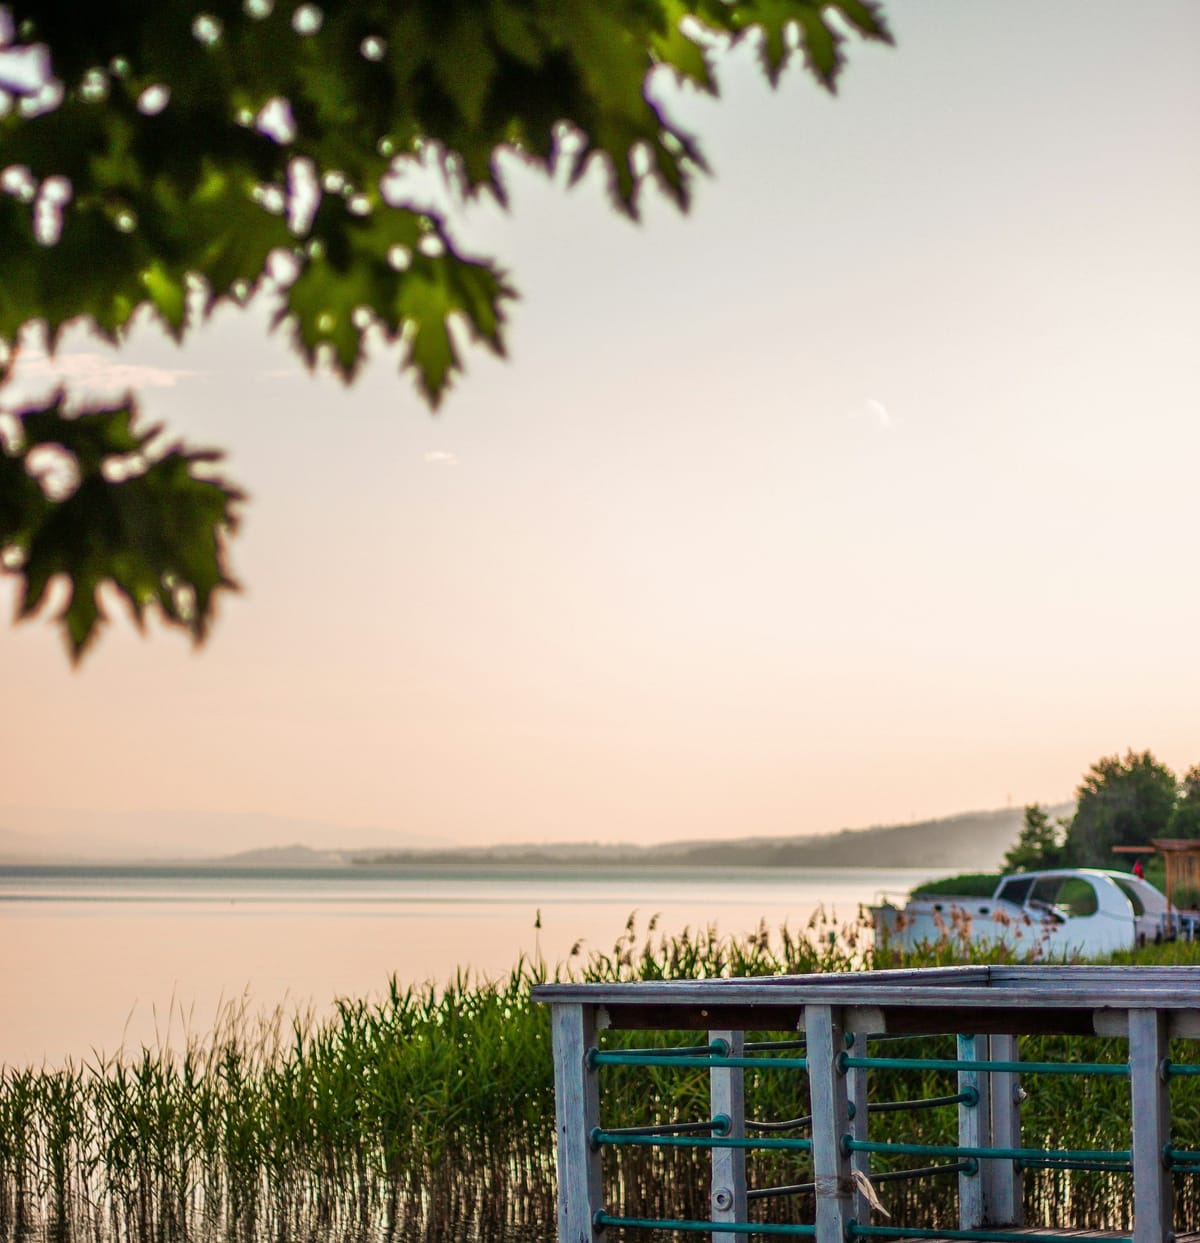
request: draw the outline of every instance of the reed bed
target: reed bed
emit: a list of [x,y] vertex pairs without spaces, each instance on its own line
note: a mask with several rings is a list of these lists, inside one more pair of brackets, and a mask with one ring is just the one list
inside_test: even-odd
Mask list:
[[[128,1243],[224,1240],[477,1240],[481,1243],[552,1238],[555,1210],[553,1074],[547,1009],[531,1003],[530,987],[550,974],[544,964],[521,960],[505,980],[480,980],[463,973],[443,987],[406,988],[393,979],[379,999],[341,1001],[332,1017],[256,1013],[245,999],[228,1007],[211,1034],[121,1057],[52,1069],[0,1068],[0,1239]],[[965,961],[970,948],[950,938],[913,956],[875,950],[864,921],[843,925],[820,911],[809,926],[722,937],[712,927],[668,935],[630,923],[613,948],[556,968],[554,978],[605,981],[742,976]],[[1023,1113],[1025,1143],[1040,1146],[1125,1148],[1129,1132],[1128,1088],[1123,1080],[1032,1080]],[[622,1148],[605,1162],[610,1197],[635,1216],[707,1216],[705,1153]],[[704,1071],[605,1068],[604,1125],[637,1125],[708,1117],[708,1083]],[[1130,1178],[1105,1173],[1030,1171],[1025,1175],[1028,1219],[1083,1227],[1125,1224],[1132,1213]],[[957,1198],[953,1177],[883,1186],[883,1199],[897,1219],[912,1224],[950,1225]],[[747,1114],[754,1120],[779,1122],[807,1114],[804,1074],[756,1072],[747,1076]],[[890,1138],[953,1143],[957,1123],[954,1109],[887,1116],[875,1126]],[[1120,1042],[1050,1038],[1023,1042],[1027,1059],[1124,1059]],[[873,1099],[907,1099],[955,1091],[944,1074],[908,1072],[873,1076]],[[1190,1078],[1172,1084],[1175,1143],[1200,1149],[1200,1082]],[[804,1158],[771,1153],[752,1156],[752,1186],[803,1183],[812,1172]],[[803,1220],[813,1207],[803,1194],[755,1203],[761,1220]],[[1141,951],[1137,962],[1196,962],[1196,947],[1175,944]],[[1179,1220],[1200,1221],[1200,1179],[1179,1180]],[[608,1044],[693,1041],[696,1033],[609,1034]],[[923,1039],[888,1048],[948,1056],[952,1046]]]

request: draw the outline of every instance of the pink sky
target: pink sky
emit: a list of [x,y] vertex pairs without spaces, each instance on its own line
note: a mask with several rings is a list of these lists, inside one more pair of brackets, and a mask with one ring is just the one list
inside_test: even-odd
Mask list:
[[810,832],[1069,796],[1087,766],[1103,754],[1144,747],[1178,770],[1200,761],[1196,343],[1200,338],[1200,6],[1162,2],[1135,13],[1111,3],[933,5],[890,3],[899,49],[854,48],[839,99],[828,99],[797,71],[772,95],[741,54],[725,64],[723,102],[681,101],[716,167],[688,219],[655,202],[638,228],[614,216],[594,183],[570,193],[514,168],[512,215],[478,207],[461,219],[461,233],[509,263],[521,289],[505,364],[472,353],[468,375],[435,419],[382,357],[352,390],[305,374],[258,312],[224,315],[179,351],[148,329],[115,356],[80,336],[71,342],[76,378],[117,365],[143,378],[147,416],[230,453],[228,470],[253,496],[232,557],[246,592],[228,601],[205,649],[114,623],[79,673],[71,671],[53,629],[39,621],[3,633],[0,827],[36,831],[64,823],[99,836],[126,812],[248,814],[319,822],[352,847],[368,828],[469,843],[505,840],[637,840]]

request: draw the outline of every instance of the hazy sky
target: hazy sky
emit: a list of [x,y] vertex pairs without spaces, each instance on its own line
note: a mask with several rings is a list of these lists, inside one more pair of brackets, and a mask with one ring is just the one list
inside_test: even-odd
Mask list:
[[469,843],[503,840],[633,840],[808,832],[1069,796],[1088,764],[1106,753],[1146,747],[1177,770],[1200,761],[1200,617],[1197,358],[1200,316],[1200,4],[891,0],[897,50],[856,46],[837,100],[795,69],[772,94],[745,53],[723,63],[723,100],[675,99],[715,165],[688,218],[653,200],[640,227],[616,216],[595,181],[569,192],[512,165],[512,213],[481,206],[460,217],[460,235],[508,264],[524,296],[513,312],[508,363],[472,351],[467,377],[433,418],[383,355],[353,389],[307,375],[258,312],[224,314],[180,351],[148,329],[117,357],[74,337],[75,372],[135,367],[148,416],[229,453],[228,472],[253,495],[232,557],[246,591],[226,602],[211,641],[197,654],[179,637],[112,624],[79,673],[45,621],[0,632],[2,825],[20,830],[50,807],[97,815],[164,809],[299,817],[345,827],[349,846],[370,826]]

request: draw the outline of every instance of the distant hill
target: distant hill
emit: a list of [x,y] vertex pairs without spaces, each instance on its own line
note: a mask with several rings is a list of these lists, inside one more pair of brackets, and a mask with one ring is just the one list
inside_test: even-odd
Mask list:
[[[17,807],[0,804],[0,863],[80,863],[103,862],[141,863],[200,862],[234,854],[293,850],[292,843],[304,843],[303,849],[321,852],[427,849],[443,844],[436,836],[366,826],[349,828],[314,819],[239,812],[213,812],[184,809],[142,810],[122,813],[107,811],[91,812],[74,809]],[[261,859],[266,866],[290,866],[283,857]],[[337,861],[297,859],[300,865]]]
[[0,825],[0,864],[20,863],[25,862],[28,858],[47,853],[41,849],[41,844],[35,835],[24,833],[9,829]]
[[291,869],[298,868],[324,868],[344,866],[349,862],[344,851],[316,850],[300,844],[242,851],[203,862],[223,867],[257,867]]
[[[715,841],[683,841],[648,847],[630,845],[572,844],[531,845],[430,851],[362,852],[352,857],[357,864],[481,865],[519,867],[600,863],[652,867],[856,867],[930,867],[967,870],[994,870],[1013,844],[1022,826],[1023,809],[1008,809],[970,812],[938,819],[898,825],[879,826],[820,835],[733,838]],[[1052,817],[1069,814],[1074,806],[1065,804],[1047,809]]]

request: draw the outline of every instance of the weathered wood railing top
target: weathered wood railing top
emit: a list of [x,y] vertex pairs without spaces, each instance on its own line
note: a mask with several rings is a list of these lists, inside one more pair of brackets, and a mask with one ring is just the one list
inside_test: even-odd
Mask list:
[[847,1029],[877,1033],[982,1032],[1124,1035],[1128,1011],[1155,1011],[1167,1014],[1171,1035],[1200,1036],[1200,967],[1154,967],[1030,965],[1026,966],[970,966],[870,972],[592,984],[560,983],[535,986],[534,999],[549,1004],[575,1003],[601,1008],[600,1027],[627,1028],[803,1030],[805,1007],[816,1005],[848,1008]]

